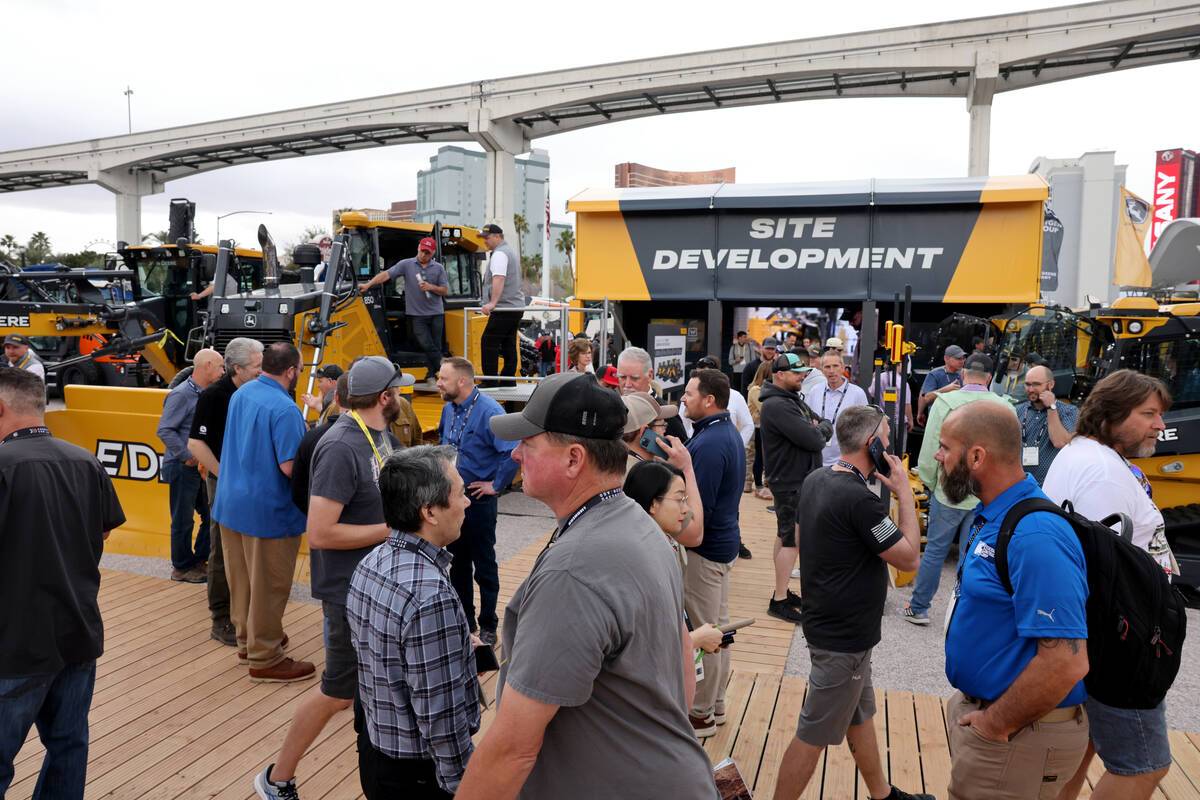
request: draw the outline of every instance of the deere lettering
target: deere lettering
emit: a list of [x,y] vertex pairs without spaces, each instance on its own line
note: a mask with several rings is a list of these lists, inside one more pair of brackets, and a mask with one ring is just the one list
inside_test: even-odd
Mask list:
[[0,327],[31,327],[30,323],[30,319],[28,315],[19,316],[13,315],[11,316],[0,316]]
[[158,479],[163,456],[152,447],[143,443],[105,440],[97,440],[95,455],[111,478],[141,481],[152,481]]
[[[701,269],[750,270],[822,268],[826,270],[910,269],[933,270],[935,258],[945,252],[944,247],[859,247],[745,248],[655,250],[652,270],[696,270]],[[818,239],[831,238],[835,235],[836,217],[788,217],[784,218],[757,218],[750,221],[748,234],[751,239]]]

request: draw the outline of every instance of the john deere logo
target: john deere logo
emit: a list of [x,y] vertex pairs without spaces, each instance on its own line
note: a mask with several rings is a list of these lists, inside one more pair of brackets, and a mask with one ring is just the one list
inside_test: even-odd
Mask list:
[[257,318],[255,314],[245,314],[244,319],[244,327],[249,328],[253,328],[257,326]]

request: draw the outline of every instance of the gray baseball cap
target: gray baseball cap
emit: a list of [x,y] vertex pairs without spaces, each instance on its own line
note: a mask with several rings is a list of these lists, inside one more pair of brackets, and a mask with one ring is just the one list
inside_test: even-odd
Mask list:
[[412,386],[416,381],[412,375],[401,372],[397,366],[384,357],[370,356],[357,361],[349,370],[348,385],[348,394],[352,396],[361,396],[379,393],[396,386]]
[[961,359],[965,357],[965,351],[959,346],[955,344],[951,344],[944,349],[944,356],[950,358]]
[[771,348],[778,349],[779,345],[778,341],[775,337],[771,336],[772,337],[767,337],[762,340],[762,347],[767,348]]

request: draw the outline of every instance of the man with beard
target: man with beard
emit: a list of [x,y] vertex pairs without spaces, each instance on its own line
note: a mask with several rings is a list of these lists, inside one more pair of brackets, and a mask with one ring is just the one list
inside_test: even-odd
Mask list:
[[[510,456],[518,443],[498,438],[489,425],[490,418],[506,413],[497,401],[479,391],[474,384],[474,366],[467,359],[452,357],[442,361],[437,383],[444,405],[438,431],[440,444],[454,448],[456,465],[472,502],[466,511],[461,536],[447,547],[453,558],[449,577],[462,603],[472,633],[479,629],[479,638],[489,645],[496,645],[498,621],[496,610],[499,588],[498,567],[495,554],[496,525],[498,514],[498,494],[506,488],[515,475],[518,465]],[[480,604],[477,627],[474,600],[474,582],[480,586]]]
[[956,690],[946,707],[952,765],[948,797],[999,800],[1048,796],[1073,773],[1087,746],[1088,723],[1082,679],[1088,671],[1086,606],[1088,590],[1083,550],[1069,522],[1050,512],[1032,512],[1021,518],[1006,549],[1012,594],[1002,585],[994,558],[997,539],[1004,517],[1021,500],[1046,497],[1021,466],[1020,424],[1006,404],[977,402],[951,411],[940,427],[937,460],[944,466],[941,481],[948,500],[959,504],[972,494],[979,498],[969,536],[962,549],[952,603],[946,618],[945,662],[947,679]]
[[[1120,511],[1133,521],[1133,543],[1148,552],[1168,574],[1175,571],[1162,516],[1152,498],[1152,490],[1143,471],[1129,460],[1153,456],[1159,434],[1165,427],[1161,416],[1172,403],[1168,390],[1158,379],[1129,370],[1118,370],[1096,383],[1081,409],[1075,435],[1054,460],[1044,481],[1044,492],[1057,504],[1069,499],[1077,512],[1094,521]],[[1089,697],[1087,701],[1092,743],[1072,780],[1059,795],[1060,800],[1073,800],[1081,787],[1094,751],[1107,769],[1092,791],[1095,798],[1149,798],[1170,767],[1171,757],[1165,718],[1165,701],[1152,709],[1117,709]]]
[[230,594],[230,615],[236,631],[239,664],[248,664],[251,682],[291,682],[311,678],[316,670],[311,662],[298,662],[286,656],[282,617],[290,593],[295,564],[306,519],[292,502],[290,481],[296,450],[307,429],[294,397],[302,362],[298,349],[289,342],[275,342],[263,351],[261,376],[238,389],[230,400],[222,449],[221,472],[211,517],[219,522]]
[[443,298],[448,294],[448,283],[444,265],[434,259],[436,244],[433,238],[425,237],[419,243],[416,257],[404,259],[359,286],[360,292],[365,292],[379,284],[404,277],[405,316],[410,320],[414,336],[426,359],[427,369],[426,382],[433,382],[436,378],[442,353],[444,318]]
[[929,491],[929,510],[926,534],[926,546],[914,585],[911,602],[898,612],[906,621],[918,625],[929,625],[928,611],[939,588],[944,563],[953,543],[961,543],[972,520],[972,510],[979,500],[970,493],[955,503],[948,499],[940,481],[942,466],[937,457],[939,432],[944,420],[951,411],[967,403],[982,402],[1003,406],[1007,413],[1015,415],[1009,403],[987,390],[992,368],[991,359],[985,355],[974,354],[967,360],[961,374],[963,382],[962,390],[944,393],[934,392],[918,462],[918,475]]
[[1024,384],[1027,400],[1016,405],[1016,412],[1021,422],[1023,447],[1022,462],[1026,470],[1042,485],[1049,469],[1058,453],[1070,440],[1078,419],[1079,411],[1075,406],[1065,402],[1059,402],[1053,391],[1054,381],[1052,370],[1044,366],[1033,366],[1026,373]]
[[316,445],[313,455],[306,531],[311,553],[311,588],[313,597],[322,603],[326,657],[320,685],[309,692],[296,711],[277,760],[254,779],[255,789],[263,800],[278,800],[296,796],[294,777],[300,759],[331,718],[353,703],[357,687],[357,663],[346,617],[346,603],[350,580],[360,560],[389,535],[377,480],[385,458],[400,445],[386,430],[400,414],[402,374],[386,358],[374,356],[361,359],[349,369],[344,410]]

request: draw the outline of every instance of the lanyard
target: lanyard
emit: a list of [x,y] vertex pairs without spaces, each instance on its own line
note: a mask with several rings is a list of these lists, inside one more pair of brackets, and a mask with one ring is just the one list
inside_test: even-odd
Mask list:
[[612,498],[621,495],[623,491],[619,486],[602,492],[590,498],[582,505],[567,517],[565,521],[552,537],[550,544],[557,542],[578,519],[591,509]]
[[1,440],[0,445],[19,438],[27,438],[43,436],[52,436],[49,428],[45,426],[32,426],[13,431]]
[[962,553],[957,570],[956,583],[954,591],[955,597],[959,596],[962,582],[963,571],[966,559],[971,552],[971,548],[975,539],[986,523],[986,519],[980,518],[973,526],[970,537],[965,548]]
[[476,393],[474,398],[469,405],[460,425],[457,439],[454,438],[454,420],[456,415],[452,415],[450,430],[448,435],[449,443],[456,451],[461,449],[461,444],[466,432],[466,428],[474,406],[478,400],[480,395]]
[[869,483],[867,479],[859,469],[854,465],[839,458],[837,465],[846,469],[849,469],[861,479],[869,486]]
[[376,460],[379,466],[383,467],[383,459],[367,427],[355,410],[351,410],[349,414],[357,423],[360,428],[363,432],[370,444]]
[[[1042,424],[1037,431],[1032,437],[1033,439],[1032,446],[1040,447],[1044,440],[1042,436],[1048,436],[1048,411],[1042,417]],[[1021,423],[1023,435],[1028,435],[1026,429],[1029,411],[1033,409],[1032,403],[1023,411]]]
[[838,391],[826,387],[822,400],[822,410],[821,417],[832,421],[836,421],[838,412],[848,393],[848,383],[843,383],[842,390],[842,395],[836,407],[832,418],[826,417],[826,402],[830,391]]

